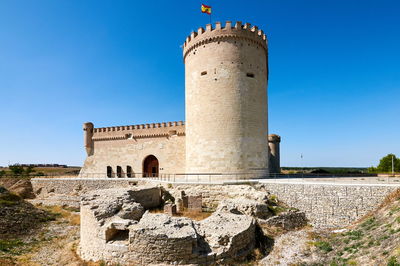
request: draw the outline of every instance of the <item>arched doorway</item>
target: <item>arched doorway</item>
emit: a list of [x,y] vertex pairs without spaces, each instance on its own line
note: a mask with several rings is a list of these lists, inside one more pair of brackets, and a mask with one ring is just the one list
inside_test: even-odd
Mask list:
[[143,176],[146,177],[157,177],[159,173],[159,163],[157,158],[154,155],[150,155],[146,157],[143,164]]

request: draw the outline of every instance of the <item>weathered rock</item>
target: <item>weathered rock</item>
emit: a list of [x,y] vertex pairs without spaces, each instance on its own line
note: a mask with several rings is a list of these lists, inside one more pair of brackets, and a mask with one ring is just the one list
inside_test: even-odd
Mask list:
[[[172,185],[168,190],[176,199],[183,198],[182,191],[184,191],[186,196],[195,196],[202,195],[202,207],[209,210],[215,210],[220,203],[224,200],[229,199],[244,198],[254,200],[260,202],[267,201],[269,194],[269,192],[265,190],[263,186],[235,185],[215,185],[211,186],[207,185]],[[187,203],[183,202],[184,207]]]
[[273,215],[269,209],[267,203],[263,201],[257,201],[252,199],[242,198],[238,198],[234,199],[230,199],[224,200],[218,205],[216,212],[226,212],[236,214],[240,214],[247,215],[258,218],[265,219]]
[[276,216],[268,218],[269,219],[263,220],[259,220],[259,224],[263,227],[264,226],[270,226],[277,227],[281,228],[285,230],[292,230],[298,228],[304,227],[307,223],[307,221],[306,216],[304,212],[296,211],[290,211],[282,213],[281,213]]
[[130,228],[130,246],[131,262],[133,262],[145,265],[152,263],[166,263],[181,262],[186,263],[193,257],[193,253],[197,246],[197,242],[198,236],[194,227],[192,219],[180,217],[173,217],[163,214],[154,214],[146,213],[138,223]]
[[23,198],[33,198],[36,196],[34,196],[32,187],[31,183],[29,179],[21,179],[19,180],[8,188],[9,191]]
[[165,204],[164,207],[164,213],[169,215],[172,216],[177,214],[177,208],[175,204],[174,204],[168,203],[170,204]]
[[196,224],[197,232],[202,236],[209,247],[211,252],[216,254],[216,260],[222,259],[231,258],[239,259],[249,254],[253,249],[255,245],[255,219],[246,215],[241,215],[219,212],[212,215],[206,219],[201,221]]
[[[164,214],[152,214],[148,212],[142,215],[142,210],[137,202],[138,198],[131,195],[130,190],[113,189],[94,192],[82,198],[81,207],[81,233],[80,254],[84,260],[103,260],[115,263],[130,263],[136,265],[144,265],[161,263],[174,264],[206,264],[218,262],[228,262],[232,259],[239,259],[248,255],[254,248],[256,240],[255,227],[255,219],[247,215],[240,215],[222,211],[214,214],[208,218],[199,222],[183,217],[174,217]],[[132,215],[138,210],[138,215]]]
[[[93,214],[98,221],[102,221],[107,218],[117,216],[123,219],[139,220],[143,214],[145,210],[141,203],[144,202],[144,204],[148,206],[156,206],[160,205],[159,188],[143,188],[146,193],[137,188],[135,189],[112,189],[100,190],[89,193],[87,196],[82,197],[81,202],[82,205],[88,205],[89,208],[93,210]],[[145,199],[149,200],[145,203]]]

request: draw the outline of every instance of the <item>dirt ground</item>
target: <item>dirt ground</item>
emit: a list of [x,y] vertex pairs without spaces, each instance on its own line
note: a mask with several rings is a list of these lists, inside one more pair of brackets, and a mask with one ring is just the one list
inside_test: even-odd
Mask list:
[[86,266],[105,265],[103,262],[84,262],[77,256],[76,251],[79,241],[79,213],[72,210],[66,209],[59,207],[43,207],[37,206],[56,215],[55,220],[46,222],[39,228],[28,234],[11,239],[3,243],[3,247],[0,243],[0,265],[20,265],[24,266],[51,265]]

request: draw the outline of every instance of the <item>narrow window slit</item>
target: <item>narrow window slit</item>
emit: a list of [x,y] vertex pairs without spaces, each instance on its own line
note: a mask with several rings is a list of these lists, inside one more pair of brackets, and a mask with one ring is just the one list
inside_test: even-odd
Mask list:
[[254,74],[252,73],[247,73],[247,77],[254,78]]
[[207,71],[203,71],[202,73],[201,71],[201,76],[207,75]]

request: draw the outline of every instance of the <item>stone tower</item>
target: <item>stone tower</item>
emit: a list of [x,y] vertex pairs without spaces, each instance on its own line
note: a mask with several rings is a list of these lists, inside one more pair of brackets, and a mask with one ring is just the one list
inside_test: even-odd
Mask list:
[[268,123],[267,102],[268,54],[266,35],[255,26],[251,27],[248,23],[244,24],[237,22],[233,25],[229,20],[224,27],[218,21],[214,27],[210,24],[187,37],[183,49],[183,54],[185,66],[186,130],[186,173],[256,173],[263,174],[268,172]]
[[268,136],[269,146],[270,152],[269,157],[270,155],[269,162],[269,167],[270,173],[279,173],[281,172],[280,163],[280,145],[281,139],[280,135],[272,134]]
[[83,124],[84,136],[84,144],[87,155],[89,156],[93,155],[94,150],[93,139],[93,132],[94,127],[93,123],[89,122],[87,122]]

